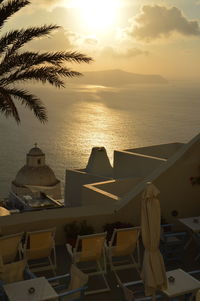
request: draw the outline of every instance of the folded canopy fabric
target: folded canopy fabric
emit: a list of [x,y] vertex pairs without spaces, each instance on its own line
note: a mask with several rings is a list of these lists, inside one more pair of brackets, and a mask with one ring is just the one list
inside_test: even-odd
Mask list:
[[143,194],[141,207],[141,226],[142,238],[145,249],[143,263],[142,272],[141,276],[144,282],[146,295],[154,295],[157,289],[167,289],[167,281],[165,267],[164,263],[163,258],[159,250],[160,232],[160,224],[161,218],[160,207],[160,203],[157,197],[160,192],[152,183],[148,183],[146,189]]

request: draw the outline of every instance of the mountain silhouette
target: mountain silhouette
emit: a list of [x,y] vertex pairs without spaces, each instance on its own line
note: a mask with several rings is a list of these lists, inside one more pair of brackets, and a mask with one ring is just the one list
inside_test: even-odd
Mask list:
[[77,79],[76,77],[76,84],[87,84],[96,85],[109,86],[137,84],[165,84],[169,82],[166,79],[159,75],[155,74],[150,75],[152,74],[147,75],[139,74],[132,73],[120,70],[105,70],[105,71],[83,72],[84,76]]

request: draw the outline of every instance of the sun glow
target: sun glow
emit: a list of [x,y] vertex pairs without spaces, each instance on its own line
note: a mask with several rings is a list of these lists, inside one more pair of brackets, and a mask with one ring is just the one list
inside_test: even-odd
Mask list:
[[97,32],[104,32],[109,29],[114,25],[116,24],[117,20],[118,12],[120,5],[120,0],[73,0],[73,2],[74,6],[80,10],[80,22],[83,22],[83,26],[85,25],[87,28],[93,31]]

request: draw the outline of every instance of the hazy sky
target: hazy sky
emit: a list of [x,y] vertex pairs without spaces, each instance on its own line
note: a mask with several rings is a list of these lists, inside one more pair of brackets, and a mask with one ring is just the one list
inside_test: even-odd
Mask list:
[[95,62],[88,66],[82,65],[77,68],[80,71],[88,71],[108,69],[121,69],[135,73],[154,74],[160,74],[168,78],[200,78],[200,0],[106,0],[31,0],[32,4],[24,8],[7,22],[6,28],[21,27],[54,23],[62,26],[62,29],[53,33],[51,38],[47,38],[35,41],[29,44],[29,49],[40,50],[78,50],[94,57]]

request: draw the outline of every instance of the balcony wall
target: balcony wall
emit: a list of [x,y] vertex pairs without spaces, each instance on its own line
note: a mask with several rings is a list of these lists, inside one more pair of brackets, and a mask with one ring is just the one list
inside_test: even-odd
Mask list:
[[[200,162],[200,135],[191,140],[191,142],[184,146],[173,156],[156,169],[130,191],[118,200],[110,202],[113,198],[113,194],[107,194],[107,201],[106,205],[78,207],[74,208],[70,208],[46,210],[25,213],[21,213],[4,217],[0,217],[0,228],[2,234],[15,233],[21,231],[35,230],[57,226],[56,240],[57,244],[61,244],[65,243],[64,225],[74,220],[80,221],[87,220],[89,224],[92,224],[97,232],[102,231],[102,227],[105,223],[119,221],[131,222],[135,225],[140,225],[140,205],[143,191],[147,181],[151,181],[157,186],[160,191],[160,199],[162,215],[169,222],[175,222],[179,226],[178,218],[190,216],[200,216],[200,185],[191,186],[190,176],[199,176],[200,172],[199,168]],[[171,215],[174,209],[178,214],[177,218]]]
[[93,183],[88,185],[84,185],[82,189],[82,204],[88,206],[86,205],[95,206],[105,206],[109,203],[110,204],[116,205],[124,195],[128,192],[133,189],[134,186],[141,182],[142,178],[128,178],[124,179],[120,179],[101,182],[97,183]]
[[82,205],[82,186],[86,184],[92,183],[105,181],[109,179],[106,177],[96,175],[92,174],[86,172],[86,170],[66,170],[65,183],[65,205],[71,207],[77,207]]
[[182,143],[167,143],[169,144],[165,144],[155,145],[149,146],[125,150],[125,151],[142,154],[144,155],[151,156],[159,158],[167,159],[169,158],[177,152],[184,144]]
[[143,177],[147,176],[149,174],[158,167],[162,165],[162,164],[167,160],[154,157],[139,154],[125,151],[114,151],[114,178]]

